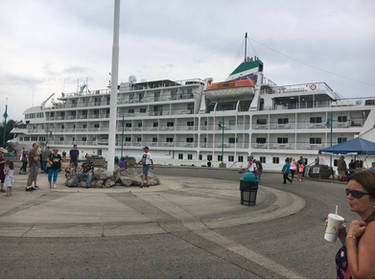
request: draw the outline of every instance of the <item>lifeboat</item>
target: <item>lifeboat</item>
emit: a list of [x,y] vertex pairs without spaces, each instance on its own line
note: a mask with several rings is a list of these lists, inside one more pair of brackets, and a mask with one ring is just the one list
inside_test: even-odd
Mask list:
[[213,101],[217,100],[228,99],[232,99],[230,100],[236,99],[240,100],[241,99],[247,99],[247,100],[251,99],[254,95],[255,82],[249,78],[244,78],[246,79],[228,81],[216,83],[214,83],[208,86],[205,91],[206,93],[206,98],[207,98]]

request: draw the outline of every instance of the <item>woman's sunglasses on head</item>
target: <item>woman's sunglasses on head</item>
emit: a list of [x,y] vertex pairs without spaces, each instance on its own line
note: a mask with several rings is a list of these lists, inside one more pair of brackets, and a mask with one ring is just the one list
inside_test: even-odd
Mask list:
[[364,195],[369,195],[369,193],[367,193],[355,190],[351,190],[347,188],[345,189],[346,195],[347,195],[351,194],[352,196],[352,197],[360,199],[358,198],[360,198]]

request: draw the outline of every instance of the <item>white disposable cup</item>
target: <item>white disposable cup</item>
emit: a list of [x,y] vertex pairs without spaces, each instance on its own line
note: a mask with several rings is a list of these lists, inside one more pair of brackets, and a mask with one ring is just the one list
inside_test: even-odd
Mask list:
[[329,242],[336,242],[339,230],[344,221],[344,218],[336,214],[332,214],[332,213],[328,215],[328,221],[327,226],[325,232],[324,239]]

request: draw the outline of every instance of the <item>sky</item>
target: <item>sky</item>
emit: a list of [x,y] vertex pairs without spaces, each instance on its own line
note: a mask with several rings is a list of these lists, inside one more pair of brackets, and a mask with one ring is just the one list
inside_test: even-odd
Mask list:
[[[375,97],[375,81],[373,77],[375,66],[375,0],[316,0],[312,1],[296,0],[225,0],[122,0],[120,14],[120,38],[119,81],[127,82],[130,75],[134,75],[138,81],[164,79],[177,80],[212,77],[216,82],[223,81],[242,62],[244,55],[244,32],[249,35],[248,56],[258,56],[264,63],[264,75],[279,85],[323,81],[344,98]],[[55,101],[64,92],[73,92],[87,80],[89,89],[105,89],[110,79],[112,51],[114,0],[0,0],[0,114],[3,115],[7,101],[9,119],[22,120],[24,111],[29,107],[38,105],[51,94],[55,92]]]

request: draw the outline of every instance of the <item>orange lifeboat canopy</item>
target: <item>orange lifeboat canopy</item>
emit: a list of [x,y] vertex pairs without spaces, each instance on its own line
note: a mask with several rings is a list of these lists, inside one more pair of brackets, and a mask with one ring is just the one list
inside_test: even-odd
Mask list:
[[206,91],[212,90],[225,89],[233,88],[246,87],[255,87],[255,82],[249,78],[245,78],[247,79],[240,80],[228,81],[216,83],[214,83],[210,85],[206,88]]

